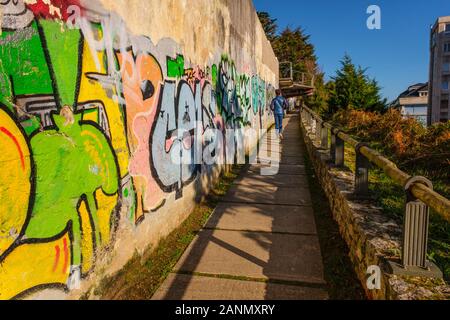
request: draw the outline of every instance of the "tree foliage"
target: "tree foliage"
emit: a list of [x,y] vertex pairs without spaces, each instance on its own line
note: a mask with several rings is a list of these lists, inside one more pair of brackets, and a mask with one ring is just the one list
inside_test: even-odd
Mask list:
[[[422,170],[431,178],[445,179],[448,184],[450,180],[448,173],[448,167],[450,164],[450,122],[444,123],[439,123],[426,128],[414,118],[404,118],[398,109],[390,109],[383,114],[376,112],[372,112],[357,110],[347,110],[341,109],[333,117],[333,121],[346,132],[356,136],[362,141],[374,144],[374,147],[390,157],[403,169],[409,171]],[[450,187],[446,190],[450,193]]]
[[293,66],[293,72],[294,80],[299,80],[301,76],[301,73],[315,74],[317,67],[314,46],[309,42],[310,36],[305,34],[301,28],[292,29],[288,26],[273,42],[274,51],[280,62],[291,62]]
[[280,34],[278,31],[277,19],[273,19],[268,12],[258,12],[258,16],[268,39],[271,43],[275,54],[280,62],[291,62],[293,66],[293,75],[295,80],[299,80],[302,72],[312,75],[316,74],[317,66],[314,46],[310,42],[310,36],[305,34],[304,30],[299,27],[293,29],[287,26]]
[[269,41],[272,42],[276,39],[277,35],[277,31],[278,27],[276,21],[277,23],[277,19],[275,19],[271,18],[270,14],[266,12],[259,12],[257,13],[266,35]]
[[299,27],[295,28],[288,27],[278,34],[278,29],[277,20],[272,18],[268,12],[258,12],[258,15],[268,38],[280,63],[285,62],[291,62],[293,67],[293,73],[294,81],[300,80],[302,73],[306,73],[310,78],[314,79],[314,93],[310,96],[305,98],[305,103],[311,108],[323,115],[327,114],[332,115],[340,109],[360,110],[382,112],[386,111],[387,107],[387,101],[381,97],[380,88],[376,80],[369,78],[366,74],[367,70],[353,64],[352,60],[349,55],[345,55],[341,62],[342,66],[336,73],[335,77],[330,81],[326,82],[325,75],[318,66],[314,45],[310,41],[310,36],[305,34],[304,30]]
[[326,82],[324,73],[322,72],[315,75],[314,86],[315,88],[313,94],[305,98],[305,102],[307,106],[315,111],[319,114],[323,116],[328,116],[330,112],[328,103],[329,101],[330,94],[334,89],[335,83],[331,81]]
[[380,93],[380,88],[376,80],[369,78],[366,74],[367,70],[353,64],[351,57],[346,54],[341,62],[341,69],[337,70],[336,75],[332,78],[334,85],[332,89],[329,93],[329,101],[328,101],[331,113],[335,113],[338,109],[345,109],[371,111],[375,111],[382,112],[386,110],[387,103],[386,99],[382,99]]

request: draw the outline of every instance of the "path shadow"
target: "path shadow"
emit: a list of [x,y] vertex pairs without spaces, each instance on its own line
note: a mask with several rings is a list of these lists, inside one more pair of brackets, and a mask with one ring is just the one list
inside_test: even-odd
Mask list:
[[[242,211],[233,208],[240,203],[224,203],[215,210],[208,223],[188,249],[189,254],[181,259],[171,287],[167,290],[164,299],[173,300],[183,300],[191,282],[186,279],[186,275],[217,276],[235,276],[236,280],[269,279],[265,284],[264,296],[260,299],[270,300],[301,299],[325,299],[327,296],[319,244],[312,211],[302,215],[300,210],[310,210],[311,202],[288,204],[289,200],[283,205],[277,205],[277,199],[286,198],[286,193],[295,198],[295,191],[302,186],[309,192],[307,182],[295,183],[295,177],[303,177],[306,173],[303,162],[305,149],[301,142],[298,114],[289,115],[281,152],[281,165],[296,166],[288,170],[297,170],[295,175],[286,171],[272,177],[265,177],[252,172],[250,175],[259,186],[253,186],[251,197],[255,198],[268,196],[266,184],[274,186],[270,190],[274,192],[273,202],[254,206],[251,213],[245,212],[249,219],[258,218],[266,222],[265,227],[246,230],[246,226],[240,226],[239,230],[225,229],[223,220],[244,219]],[[212,246],[224,256],[235,255],[251,272],[245,273],[222,266],[225,273],[207,272],[197,269],[205,255],[210,255]],[[219,235],[221,231],[239,233],[240,241],[225,240]],[[247,166],[246,171],[235,183],[236,188],[248,177],[251,167]],[[251,244],[256,245],[251,253],[247,249]],[[227,196],[240,191],[232,188]],[[298,221],[288,215],[299,215]],[[293,219],[298,226],[289,224]],[[243,204],[251,205],[250,200],[245,203],[245,198]],[[267,209],[271,204],[277,208]]]

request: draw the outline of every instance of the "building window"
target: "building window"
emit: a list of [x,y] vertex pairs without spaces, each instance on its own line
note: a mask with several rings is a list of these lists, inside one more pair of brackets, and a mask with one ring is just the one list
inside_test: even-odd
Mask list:
[[448,23],[447,25],[446,23],[445,29],[445,33],[448,35],[450,35],[450,23]]
[[449,82],[447,81],[443,81],[442,84],[442,90],[449,90]]
[[450,43],[445,43],[444,46],[444,52],[450,52]]
[[443,66],[443,72],[450,72],[450,63],[444,63]]
[[450,102],[447,100],[442,100],[441,103],[441,110],[445,110],[448,109],[449,105],[448,103]]

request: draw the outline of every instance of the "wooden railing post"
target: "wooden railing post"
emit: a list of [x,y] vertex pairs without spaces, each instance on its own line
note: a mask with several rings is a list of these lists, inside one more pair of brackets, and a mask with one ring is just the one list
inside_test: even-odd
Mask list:
[[[314,139],[319,141],[322,149],[328,147],[329,130],[331,135],[330,158],[335,167],[343,167],[345,163],[345,142],[355,148],[356,154],[355,179],[355,200],[369,197],[369,171],[371,163],[384,171],[386,175],[392,179],[395,184],[405,185],[406,199],[403,230],[402,252],[401,259],[390,259],[386,261],[391,273],[398,275],[419,276],[442,279],[444,275],[435,264],[427,260],[427,251],[430,208],[432,208],[449,222],[450,201],[434,191],[432,183],[424,177],[412,177],[398,169],[397,165],[366,145],[357,141],[337,128],[333,127],[307,108],[302,107],[302,117],[305,127],[309,126],[309,133],[314,135]],[[313,130],[313,119],[317,123]]]
[[318,118],[316,118],[316,125],[315,129],[316,137],[316,141],[320,142],[321,140],[322,129],[323,123],[322,119]]
[[344,162],[345,142],[338,136],[340,132],[340,130],[339,129],[332,129],[331,132],[331,159],[335,166],[339,167],[343,167],[344,166]]
[[411,186],[415,183],[422,183],[428,186],[428,188],[433,189],[433,183],[424,177],[414,177],[409,179],[405,186],[406,196],[405,215],[404,219],[403,234],[402,263],[404,268],[413,267],[419,267],[425,269],[427,268],[427,253],[428,237],[429,215],[429,207],[424,203],[414,197],[410,191]]
[[365,156],[361,154],[361,147],[367,147],[367,144],[363,143],[359,143],[355,149],[356,155],[355,178],[355,188],[354,192],[356,196],[361,197],[367,197],[369,193],[369,170],[370,162]]
[[416,184],[423,184],[433,191],[433,183],[424,177],[411,177],[405,184],[406,199],[403,228],[402,255],[401,266],[392,261],[387,261],[393,274],[409,276],[421,276],[442,279],[443,277],[442,271],[433,263],[427,260],[430,207],[415,197],[412,192],[412,187]]
[[328,140],[328,129],[325,122],[322,122],[321,125],[321,148],[326,149],[328,148],[329,141]]

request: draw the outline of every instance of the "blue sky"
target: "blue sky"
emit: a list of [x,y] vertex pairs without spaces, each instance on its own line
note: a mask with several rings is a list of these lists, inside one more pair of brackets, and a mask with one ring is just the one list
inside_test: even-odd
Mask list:
[[[394,99],[411,84],[428,81],[429,46],[430,26],[436,21],[437,17],[450,15],[450,0],[347,0],[253,0],[257,10],[269,12],[278,22],[280,28],[301,26],[311,37],[311,41],[315,46],[319,64],[329,79],[340,66],[339,62],[347,51],[355,63],[368,69],[368,74],[377,79],[382,89],[383,95],[390,100]],[[366,12],[369,5],[378,5],[381,9],[382,30],[369,30],[365,24],[369,16]]]

